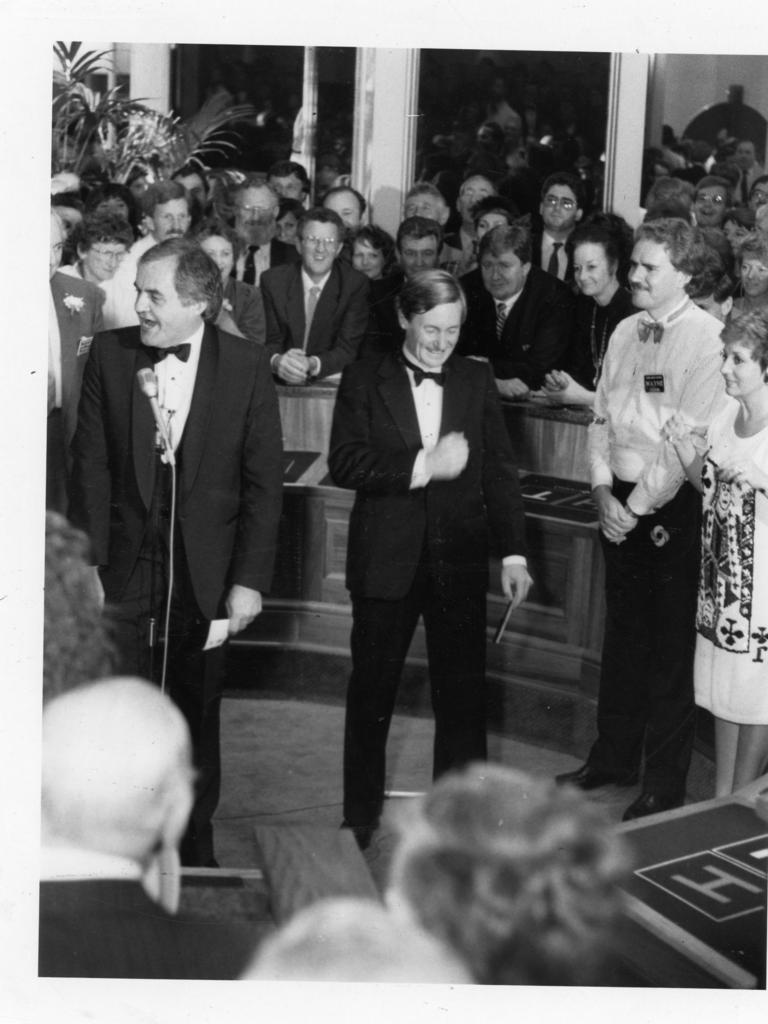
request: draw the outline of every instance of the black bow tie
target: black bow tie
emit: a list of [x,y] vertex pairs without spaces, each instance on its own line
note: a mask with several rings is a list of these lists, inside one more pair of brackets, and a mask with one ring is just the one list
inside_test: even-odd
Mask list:
[[640,320],[638,323],[638,334],[641,342],[646,342],[652,333],[653,337],[653,342],[656,344],[660,343],[664,330],[664,325],[659,322],[651,320]]
[[178,359],[184,362],[188,361],[191,350],[191,343],[184,343],[178,345],[161,348],[146,346],[147,349],[154,363],[161,361],[171,354],[175,355]]
[[435,372],[425,371],[413,363],[402,354],[402,360],[405,366],[412,370],[414,381],[414,386],[418,387],[424,379],[432,380],[440,386],[444,386],[446,377],[445,371]]

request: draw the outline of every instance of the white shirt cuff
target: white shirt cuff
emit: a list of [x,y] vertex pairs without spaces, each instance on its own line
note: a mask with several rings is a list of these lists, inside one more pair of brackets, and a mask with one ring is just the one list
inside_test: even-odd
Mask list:
[[426,468],[426,457],[427,453],[425,449],[421,449],[417,455],[413,467],[409,489],[416,489],[424,487],[429,483],[431,477]]
[[527,560],[525,556],[515,555],[504,556],[502,560],[502,565],[507,566],[516,565],[520,565],[527,568]]

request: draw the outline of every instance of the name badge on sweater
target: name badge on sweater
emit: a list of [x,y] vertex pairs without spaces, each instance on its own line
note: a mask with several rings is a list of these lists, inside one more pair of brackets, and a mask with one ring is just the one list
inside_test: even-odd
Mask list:
[[663,393],[665,389],[664,384],[664,378],[663,374],[648,374],[644,376],[645,393]]

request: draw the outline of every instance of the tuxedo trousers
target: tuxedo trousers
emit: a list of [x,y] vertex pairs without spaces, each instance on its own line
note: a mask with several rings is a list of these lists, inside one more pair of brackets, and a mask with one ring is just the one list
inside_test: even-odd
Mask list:
[[[651,515],[643,516],[621,544],[614,544],[601,537],[605,563],[606,616],[597,712],[598,737],[589,754],[588,764],[625,782],[642,770],[644,792],[683,799],[694,736],[693,664],[699,557],[700,497],[687,481],[669,503]],[[635,484],[614,480],[613,495],[624,502]]]
[[[165,691],[183,713],[190,731],[196,774],[195,799],[188,826],[180,849],[182,864],[204,867],[214,859],[212,818],[219,800],[221,776],[220,759],[220,709],[224,671],[224,647],[203,651],[210,623],[201,612],[194,594],[180,528],[177,522],[173,540],[174,558],[166,664]],[[109,604],[109,615],[123,673],[137,675],[161,684],[165,649],[164,631],[170,573],[170,475],[168,467],[159,464],[153,501],[146,532],[135,566],[119,599]]]
[[487,756],[485,680],[487,573],[438,572],[431,566],[425,545],[410,591],[398,601],[352,596],[353,620],[351,639],[352,670],[347,692],[343,764],[345,821],[353,825],[375,824],[381,813],[385,788],[387,739],[404,662],[420,615],[425,626],[432,707],[434,715],[433,777]]

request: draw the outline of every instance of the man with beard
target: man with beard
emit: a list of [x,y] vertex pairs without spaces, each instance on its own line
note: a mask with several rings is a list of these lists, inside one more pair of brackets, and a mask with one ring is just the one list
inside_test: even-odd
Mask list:
[[274,188],[256,176],[249,176],[235,187],[230,197],[234,207],[234,229],[243,242],[243,251],[236,263],[231,276],[239,281],[258,286],[263,272],[275,266],[298,262],[300,258],[296,248],[276,239],[279,197]]

